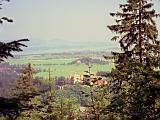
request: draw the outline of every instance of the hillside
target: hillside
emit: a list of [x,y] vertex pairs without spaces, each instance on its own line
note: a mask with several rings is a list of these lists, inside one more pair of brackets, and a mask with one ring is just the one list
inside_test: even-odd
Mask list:
[[68,64],[98,64],[102,65],[109,64],[107,63],[109,62],[98,59],[95,59],[88,57],[82,57],[84,58],[80,58],[73,61]]
[[87,42],[82,41],[84,42],[71,41],[58,39],[46,40],[41,40],[31,39],[30,42],[27,43],[28,47],[23,50],[25,51],[20,54],[35,54],[52,53],[59,53],[70,52],[93,51],[104,51],[109,52],[113,50],[117,50],[118,48],[117,44],[115,44],[115,42],[106,41],[100,42],[95,41],[89,42],[85,41]]

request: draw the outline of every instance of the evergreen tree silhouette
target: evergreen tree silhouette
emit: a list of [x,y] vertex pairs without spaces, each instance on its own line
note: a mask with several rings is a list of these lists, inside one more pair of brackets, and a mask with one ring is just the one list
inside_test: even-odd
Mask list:
[[116,13],[109,14],[114,17],[117,17],[115,25],[107,26],[110,30],[118,35],[113,37],[112,40],[118,40],[121,48],[122,52],[112,52],[115,60],[115,68],[112,72],[112,77],[111,90],[113,94],[112,100],[110,106],[108,106],[108,110],[114,114],[115,118],[134,120],[158,120],[160,117],[160,106],[157,105],[158,101],[160,101],[160,72],[158,68],[159,67],[160,49],[159,41],[157,39],[158,35],[158,31],[156,27],[155,18],[160,16],[160,15],[156,13],[154,9],[152,8],[154,4],[148,0],[127,0],[127,3],[123,4],[120,4],[121,11]]

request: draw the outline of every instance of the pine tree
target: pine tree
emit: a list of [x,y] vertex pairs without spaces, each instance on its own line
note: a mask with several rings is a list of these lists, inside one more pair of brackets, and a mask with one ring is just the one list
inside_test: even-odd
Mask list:
[[76,115],[74,114],[77,110],[78,109],[77,100],[75,97],[65,97],[65,90],[61,89],[56,90],[56,87],[52,87],[55,86],[54,80],[51,76],[51,72],[49,68],[48,73],[48,88],[46,92],[41,96],[42,100],[41,98],[40,104],[37,104],[37,111],[35,112],[39,113],[36,115],[40,118],[36,120],[72,120],[76,118]]
[[20,118],[26,119],[31,116],[32,112],[33,112],[32,109],[30,109],[32,105],[32,101],[34,97],[35,99],[35,96],[33,94],[35,91],[36,93],[35,88],[33,85],[33,68],[32,68],[30,63],[29,62],[28,66],[26,66],[22,72],[18,77],[16,83],[15,89],[13,89],[13,93],[15,95],[13,95],[14,97],[19,99],[20,103],[24,106],[26,106],[27,109],[23,111],[20,115]]
[[[15,40],[7,43],[1,42],[0,43],[0,62],[1,62],[8,58],[9,57],[14,57],[12,53],[10,53],[14,51],[18,52],[22,51],[21,47],[27,47],[26,45],[21,42],[30,41],[27,39],[21,39],[19,40]],[[1,17],[0,20],[0,24],[3,24],[5,21],[11,23],[13,22],[13,20],[7,17]],[[11,0],[0,0],[0,9],[2,9],[1,5],[2,7],[2,2],[5,1],[9,2]]]
[[99,77],[98,77],[93,74],[92,74],[91,70],[92,66],[90,65],[88,65],[88,70],[84,72],[87,73],[84,76],[84,81],[83,81],[86,88],[87,86],[88,90],[89,91],[81,91],[83,96],[86,98],[86,106],[85,104],[86,109],[84,113],[83,111],[82,114],[79,119],[92,120],[106,120],[107,115],[106,112],[104,112],[105,107],[109,104],[110,97],[110,93],[108,91],[108,85],[97,85],[95,84],[97,81],[103,79]]
[[44,97],[42,101],[41,102],[41,106],[40,104],[41,108],[40,110],[42,114],[40,117],[41,119],[42,120],[46,119],[51,120],[56,120],[57,118],[58,117],[54,114],[55,104],[55,90],[53,88],[53,80],[55,79],[51,78],[51,70],[49,67],[48,72],[48,83],[49,81],[48,85],[49,87],[47,91],[44,95]]
[[155,18],[159,16],[152,8],[154,4],[148,0],[127,0],[127,4],[120,4],[121,11],[116,13],[111,13],[111,16],[117,17],[115,25],[107,26],[110,30],[119,35],[113,37],[112,40],[118,40],[121,48],[122,52],[112,52],[115,60],[115,69],[111,71],[112,77],[111,90],[113,94],[112,100],[110,106],[108,106],[108,110],[114,114],[115,118],[135,120],[157,120],[160,116],[160,106],[157,105],[157,101],[159,101],[160,89],[160,83],[159,85],[160,77],[159,64],[160,48],[159,43],[160,43],[157,39],[158,35],[158,31],[156,27]]
[[[14,98],[8,98],[10,99],[6,98],[0,97],[0,114],[5,117],[11,120],[12,120],[16,119],[19,114],[21,110],[21,106],[22,107],[18,100]],[[22,49],[21,47],[27,47],[26,45],[21,42],[28,41],[30,40],[26,39],[19,39],[21,40],[17,40],[10,42],[6,43],[2,42],[0,42],[0,62],[4,61],[5,60],[9,57],[14,57],[12,53],[14,51],[18,52],[23,50]],[[13,22],[13,20],[6,17],[1,17],[0,20],[0,24],[2,24],[5,22],[3,21],[9,22]],[[2,3],[3,1],[7,1],[9,2],[10,0],[0,0],[0,6],[2,5]],[[1,9],[2,9],[1,6],[0,8]]]
[[27,67],[25,67],[21,74],[17,79],[16,83],[15,94],[16,95],[24,97],[24,96],[28,96],[28,94],[30,94],[35,91],[35,87],[33,85],[33,67],[32,69],[30,62]]

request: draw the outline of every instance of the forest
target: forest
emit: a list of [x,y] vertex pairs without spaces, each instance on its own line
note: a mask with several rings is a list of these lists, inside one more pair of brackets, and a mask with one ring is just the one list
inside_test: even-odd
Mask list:
[[[32,41],[28,38],[15,40],[10,42],[0,42],[0,120],[160,120],[160,43],[158,31],[159,27],[156,20],[160,17],[160,14],[156,12],[155,6],[155,2],[151,0],[125,0],[117,6],[118,10],[117,12],[110,13],[110,15],[115,22],[107,25],[107,29],[113,33],[111,40],[116,42],[120,45],[120,50],[110,51],[110,53],[104,51],[98,52],[85,51],[81,52],[72,52],[23,55],[16,55],[15,53],[20,53],[31,46],[26,44]],[[15,22],[10,18],[1,16],[0,21],[1,25]],[[2,8],[4,3],[9,3],[13,0],[0,0],[0,7]]]

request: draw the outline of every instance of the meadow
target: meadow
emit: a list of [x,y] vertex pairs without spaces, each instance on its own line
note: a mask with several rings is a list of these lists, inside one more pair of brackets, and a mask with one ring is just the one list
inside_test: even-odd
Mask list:
[[[50,68],[51,77],[56,77],[63,76],[68,77],[75,74],[83,75],[84,73],[84,71],[88,70],[88,65],[84,64],[68,64],[71,62],[79,58],[75,57],[67,57],[65,56],[57,58],[58,57],[47,57],[42,55],[37,57],[38,56],[26,55],[28,56],[23,56],[19,58],[13,59],[9,59],[8,62],[13,65],[28,65],[26,64],[31,63],[31,64],[34,69],[41,70],[34,76],[38,77],[42,77],[47,79],[49,75],[49,70]],[[94,74],[99,71],[104,71],[109,72],[113,68],[113,64],[107,64],[103,65],[97,64],[92,64],[91,72]]]

